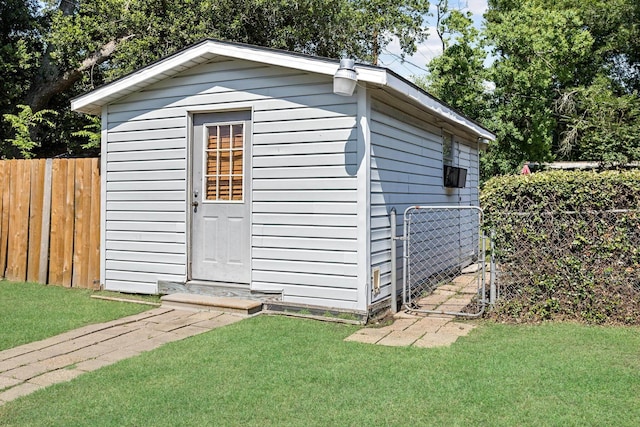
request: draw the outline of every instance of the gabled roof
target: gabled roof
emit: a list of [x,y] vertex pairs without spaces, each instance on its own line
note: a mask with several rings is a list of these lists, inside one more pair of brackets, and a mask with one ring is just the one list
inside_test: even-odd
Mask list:
[[[96,115],[101,113],[102,107],[132,93],[143,89],[148,86],[217,57],[224,57],[247,60],[255,62],[333,76],[339,67],[339,61],[257,46],[207,39],[186,48],[112,82],[71,100],[71,110]],[[388,88],[399,96],[416,102],[429,113],[446,121],[454,123],[483,139],[494,140],[495,135],[482,126],[443,103],[412,83],[386,68],[356,64],[356,69],[358,82],[371,84]]]

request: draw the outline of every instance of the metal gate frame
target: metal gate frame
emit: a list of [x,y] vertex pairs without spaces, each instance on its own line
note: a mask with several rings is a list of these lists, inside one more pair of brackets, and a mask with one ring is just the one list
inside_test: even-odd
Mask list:
[[[403,268],[402,291],[403,305],[408,311],[429,314],[442,314],[469,317],[478,317],[482,315],[487,304],[486,295],[486,249],[487,238],[482,231],[483,210],[479,207],[473,206],[410,206],[403,213],[403,237],[396,237],[392,232],[392,248],[395,249],[395,240],[403,240]],[[433,290],[443,283],[451,281],[453,274],[476,263],[480,273],[476,276],[478,304],[480,308],[478,312],[472,313],[422,309],[416,306],[414,298],[417,292]],[[477,218],[477,222],[463,231],[462,212],[469,212],[472,218]],[[491,301],[495,295],[492,267],[490,271],[491,291]],[[464,248],[463,239],[471,239],[466,249],[472,248],[473,252],[461,253]],[[456,227],[458,231],[457,243],[448,232]],[[412,267],[421,262],[419,274],[414,274]],[[445,218],[441,215],[454,212],[456,217]],[[453,254],[457,250],[458,259],[444,258]],[[425,216],[430,217],[431,228],[426,225]],[[392,211],[393,224],[395,225],[395,211]],[[472,254],[469,262],[462,256],[468,256]],[[439,250],[444,250],[446,254],[441,254]],[[434,260],[434,256],[441,258]]]

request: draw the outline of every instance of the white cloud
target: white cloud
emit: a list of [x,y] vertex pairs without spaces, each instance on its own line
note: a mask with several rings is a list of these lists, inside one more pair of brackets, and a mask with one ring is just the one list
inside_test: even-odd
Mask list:
[[409,78],[414,75],[418,76],[426,74],[426,66],[429,61],[442,53],[442,47],[440,41],[435,32],[435,27],[429,27],[429,36],[426,41],[417,46],[417,52],[410,56],[405,56],[404,63],[400,58],[402,51],[398,39],[394,38],[386,48],[387,53],[380,56],[379,61],[379,65],[389,68],[404,77]]
[[487,0],[468,0],[467,3],[467,10],[468,10],[474,15],[478,15],[481,17],[487,9]]

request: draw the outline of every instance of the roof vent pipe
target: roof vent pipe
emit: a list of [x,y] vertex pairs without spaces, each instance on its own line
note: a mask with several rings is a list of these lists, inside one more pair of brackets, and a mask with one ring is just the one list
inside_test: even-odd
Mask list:
[[357,83],[357,75],[355,69],[355,60],[346,58],[340,60],[340,66],[334,75],[333,84],[333,92],[338,95],[345,96],[352,96]]

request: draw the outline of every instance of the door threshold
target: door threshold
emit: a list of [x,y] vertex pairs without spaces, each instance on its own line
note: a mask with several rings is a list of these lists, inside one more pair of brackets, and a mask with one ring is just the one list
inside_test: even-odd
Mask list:
[[188,280],[185,284],[189,286],[203,286],[218,287],[240,289],[249,289],[250,285],[246,283],[223,282],[213,281],[199,280],[195,279],[193,280]]

